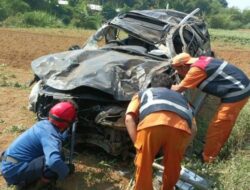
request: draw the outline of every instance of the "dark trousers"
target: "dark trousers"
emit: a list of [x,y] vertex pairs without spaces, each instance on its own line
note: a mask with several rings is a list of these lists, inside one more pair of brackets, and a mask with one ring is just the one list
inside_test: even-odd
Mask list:
[[[22,186],[20,187],[26,186],[34,182],[35,182],[43,177],[44,177],[51,180],[56,180],[57,178],[57,174],[46,167],[44,163],[45,163],[44,155],[31,161],[28,165],[28,167],[15,175],[13,175],[11,181],[15,181],[15,183],[8,184],[13,185],[11,184],[15,185]],[[8,182],[8,179],[5,180]]]

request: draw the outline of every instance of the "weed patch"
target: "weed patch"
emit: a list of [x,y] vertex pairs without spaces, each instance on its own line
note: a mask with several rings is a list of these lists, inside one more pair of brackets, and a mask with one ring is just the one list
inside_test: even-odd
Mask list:
[[244,190],[249,189],[250,179],[250,175],[249,170],[250,172],[249,156],[250,156],[249,152],[245,151],[237,151],[239,152],[235,152],[234,157],[226,162],[222,162],[220,163],[215,167],[216,171],[220,173],[220,174],[217,179],[221,183],[217,183],[217,189],[223,189],[228,190],[226,189],[239,190]]
[[3,131],[3,133],[21,133],[23,132],[28,128],[22,125],[13,125],[13,126],[5,128]]
[[1,69],[2,68],[8,66],[5,64],[0,64]]
[[22,89],[27,89],[29,88],[28,85],[17,82],[8,81],[7,79],[9,79],[5,76],[3,76],[0,81],[0,87],[12,87]]

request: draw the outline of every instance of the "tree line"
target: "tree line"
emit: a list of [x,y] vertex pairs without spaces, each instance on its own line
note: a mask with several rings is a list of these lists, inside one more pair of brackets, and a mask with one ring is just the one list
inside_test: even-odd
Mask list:
[[[199,7],[200,9],[199,16],[205,20],[210,28],[234,29],[241,28],[250,28],[250,9],[246,9],[242,11],[236,8],[229,8],[226,0],[149,0],[67,0],[68,4],[60,4],[58,0],[1,0],[0,3],[0,26],[15,27],[76,27],[90,29],[96,29],[104,22],[112,18],[118,14],[132,10],[157,9],[173,9],[188,13]],[[102,6],[102,10],[96,10],[90,7],[89,4],[93,4]]]

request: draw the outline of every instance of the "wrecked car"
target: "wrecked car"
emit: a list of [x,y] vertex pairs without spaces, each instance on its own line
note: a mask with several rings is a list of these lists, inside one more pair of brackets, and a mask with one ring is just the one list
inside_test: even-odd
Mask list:
[[[75,102],[78,106],[78,123],[76,139],[76,143],[85,143],[97,145],[110,154],[115,156],[125,154],[129,150],[131,143],[126,131],[124,120],[124,115],[128,104],[134,94],[150,86],[152,74],[164,72],[170,74],[177,83],[180,79],[170,65],[171,59],[175,55],[184,51],[189,53],[194,56],[205,55],[211,55],[209,34],[204,21],[193,15],[198,11],[196,10],[189,14],[184,13],[173,10],[139,10],[122,14],[118,16],[106,23],[90,37],[88,41],[82,46],[72,46],[69,51],[62,52],[43,56],[33,61],[31,66],[37,81],[32,90],[30,97],[30,109],[36,113],[39,120],[47,118],[49,109],[56,103],[62,100],[69,99]],[[201,92],[197,91],[196,92],[186,93],[196,112],[199,112],[201,104],[204,100],[204,96]],[[205,124],[203,120],[197,123]]]

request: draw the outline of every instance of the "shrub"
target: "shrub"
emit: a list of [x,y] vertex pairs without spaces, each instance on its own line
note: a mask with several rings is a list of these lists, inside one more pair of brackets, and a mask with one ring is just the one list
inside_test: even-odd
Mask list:
[[0,3],[0,21],[2,21],[6,19],[7,17],[16,15],[18,13],[22,13],[30,10],[30,6],[26,3],[22,1],[18,0],[6,1],[8,0],[1,0]]
[[56,17],[44,12],[39,11],[35,11],[33,12],[29,12],[24,14],[24,22],[26,26],[46,27],[62,27],[63,25],[61,21],[56,18]]
[[1,21],[5,20],[8,16],[8,11],[0,1],[0,21]]
[[250,29],[250,22],[247,24],[243,24],[242,28],[246,29]]
[[39,11],[35,11],[33,12],[27,12],[23,14],[19,13],[15,16],[8,17],[3,23],[4,26],[26,27],[63,27],[63,23],[58,19],[56,17],[44,12]]
[[219,28],[227,28],[226,26],[228,22],[228,20],[227,16],[218,14],[213,16],[212,16],[208,19],[209,23],[209,26],[212,28],[218,29]]
[[101,17],[98,15],[94,15],[92,16],[88,16],[86,20],[86,21],[83,26],[85,27],[83,28],[90,29],[98,29],[100,27],[101,23]]
[[112,3],[106,3],[103,7],[102,13],[103,17],[107,20],[114,18],[117,14],[117,13],[114,7],[112,7]]
[[249,22],[250,14],[250,9],[245,9],[242,13],[242,22],[245,24],[250,24]]
[[79,28],[80,27],[88,29],[98,29],[100,27],[102,18],[101,17],[100,15],[95,15],[91,16],[88,16],[76,19],[72,19],[71,24],[71,25]]
[[241,22],[237,20],[238,21],[232,21],[227,24],[226,29],[230,29],[230,30],[242,28],[242,23]]
[[4,20],[2,24],[3,26],[10,27],[20,27],[24,26],[23,19],[23,14],[18,14],[15,16],[11,16]]

